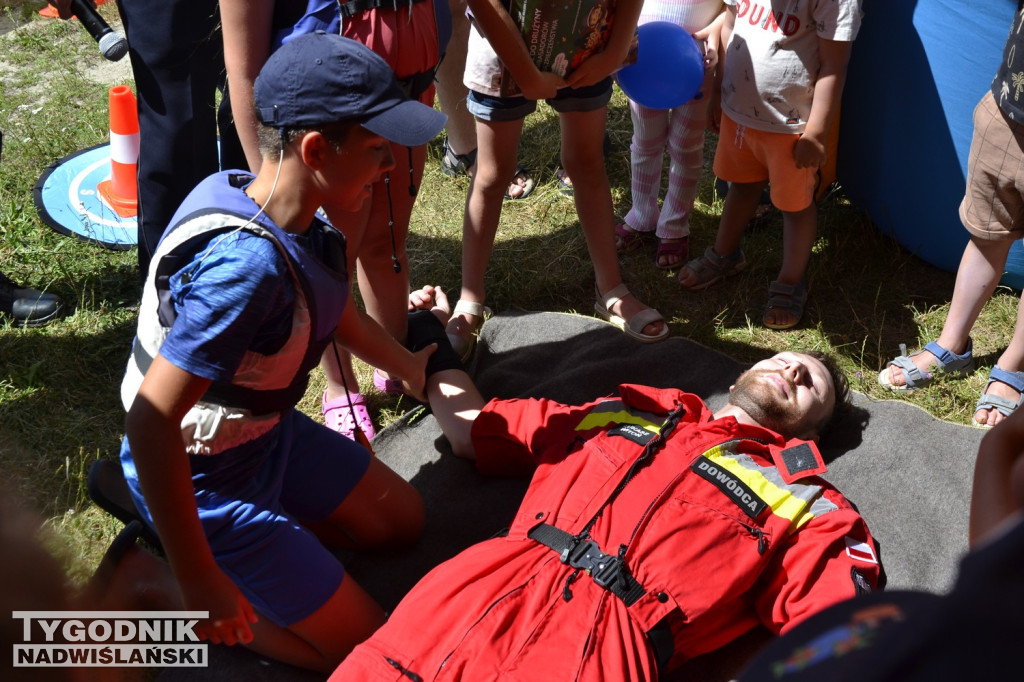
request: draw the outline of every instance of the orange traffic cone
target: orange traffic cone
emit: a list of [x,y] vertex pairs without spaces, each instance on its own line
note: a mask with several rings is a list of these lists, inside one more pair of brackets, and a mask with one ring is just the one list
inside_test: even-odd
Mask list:
[[[58,18],[59,16],[57,10],[52,5],[48,4],[38,11],[38,15],[49,18]],[[95,0],[95,5],[98,6],[106,4],[107,0]]]
[[121,217],[137,216],[137,166],[140,141],[136,99],[129,86],[120,85],[111,88],[109,92],[111,179],[100,182],[97,187],[101,196],[115,211]]

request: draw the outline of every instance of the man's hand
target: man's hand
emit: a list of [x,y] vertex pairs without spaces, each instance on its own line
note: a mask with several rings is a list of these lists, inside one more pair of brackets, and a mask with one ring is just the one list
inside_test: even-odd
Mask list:
[[426,285],[420,289],[410,292],[408,307],[410,312],[417,310],[429,310],[443,325],[447,325],[452,313],[452,308],[446,294],[440,286]]
[[59,17],[63,20],[69,20],[73,15],[71,9],[71,0],[49,0],[49,4],[57,10]]
[[232,580],[225,575],[218,567],[200,575],[179,581],[187,610],[209,611],[209,618],[200,622],[195,629],[200,639],[216,644],[234,645],[238,643],[247,644],[253,640],[253,634],[249,624],[256,623],[258,619],[251,605]]

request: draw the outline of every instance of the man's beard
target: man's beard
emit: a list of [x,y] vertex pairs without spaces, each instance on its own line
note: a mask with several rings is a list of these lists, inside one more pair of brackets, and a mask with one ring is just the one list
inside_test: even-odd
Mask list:
[[798,414],[796,406],[788,402],[778,393],[776,388],[762,378],[766,375],[773,374],[783,379],[788,387],[789,395],[794,396],[796,392],[796,386],[780,372],[772,370],[748,370],[738,378],[729,397],[729,403],[743,410],[760,425],[788,438],[797,436],[803,415]]

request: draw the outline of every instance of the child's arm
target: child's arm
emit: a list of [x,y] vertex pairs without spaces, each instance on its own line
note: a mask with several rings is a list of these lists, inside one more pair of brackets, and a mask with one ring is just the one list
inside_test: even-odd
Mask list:
[[230,103],[236,129],[250,169],[254,173],[259,170],[262,160],[259,150],[256,131],[257,123],[253,106],[253,87],[256,77],[269,55],[270,50],[271,28],[274,0],[220,0],[220,8],[224,47],[224,59],[229,85]]
[[1017,410],[985,435],[979,447],[975,468],[971,502],[969,532],[970,544],[974,546],[1009,517],[1019,514],[1024,507],[1024,410]]
[[180,369],[158,354],[147,373],[126,418],[126,432],[144,496],[171,567],[180,587],[187,610],[209,611],[209,619],[199,623],[196,634],[215,643],[249,643],[253,637],[249,624],[257,621],[252,607],[233,582],[216,564],[198,517],[188,457],[185,451],[181,433],[181,420],[212,383]]
[[839,107],[852,45],[850,41],[836,41],[819,38],[820,68],[814,91],[811,108],[805,130],[794,147],[794,157],[798,168],[818,168],[826,163],[826,139]]
[[521,33],[499,0],[468,0],[468,4],[478,29],[491,45],[501,61],[509,70],[522,91],[524,97],[535,100],[552,98],[557,94],[557,90],[566,86],[566,82],[556,74],[549,72],[541,72],[532,61]]
[[620,68],[628,55],[636,30],[640,12],[643,4],[643,0],[616,0],[612,28],[608,42],[602,50],[586,58],[579,67],[570,74],[566,80],[569,87],[578,88],[596,84]]
[[708,108],[708,126],[717,131],[720,120],[721,104],[720,94],[721,86],[721,69],[724,47],[728,38],[724,30],[725,24],[732,16],[724,9],[709,25],[693,34],[695,40],[704,44],[704,77],[698,97],[707,97],[706,104]]
[[350,301],[343,312],[336,334],[337,341],[353,354],[369,364],[387,373],[401,378],[406,392],[420,400],[425,400],[426,365],[429,358],[436,348],[436,343],[414,353],[409,351],[397,341],[375,321]]
[[[734,5],[727,5],[725,9],[707,29],[708,33],[709,49],[711,40],[717,30],[717,61],[714,72],[707,105],[707,128],[717,133],[720,131],[721,117],[721,91],[728,46],[735,23],[736,15],[736,9]],[[703,30],[698,35],[704,34]]]

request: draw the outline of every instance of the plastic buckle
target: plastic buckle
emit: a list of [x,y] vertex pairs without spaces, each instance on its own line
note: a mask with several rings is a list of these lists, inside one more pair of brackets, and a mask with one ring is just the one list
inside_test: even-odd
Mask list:
[[595,583],[606,589],[616,581],[622,569],[622,562],[619,557],[602,552],[597,543],[592,540],[578,542],[572,546],[564,549],[560,556],[562,563],[567,564],[574,568],[581,569],[591,576]]

